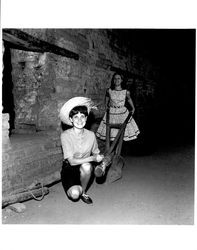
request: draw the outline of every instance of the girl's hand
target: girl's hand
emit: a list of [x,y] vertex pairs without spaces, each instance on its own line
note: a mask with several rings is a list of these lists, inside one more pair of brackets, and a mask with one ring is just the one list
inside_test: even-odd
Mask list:
[[95,161],[97,162],[101,162],[103,160],[104,156],[104,155],[97,154],[99,155],[95,155]]

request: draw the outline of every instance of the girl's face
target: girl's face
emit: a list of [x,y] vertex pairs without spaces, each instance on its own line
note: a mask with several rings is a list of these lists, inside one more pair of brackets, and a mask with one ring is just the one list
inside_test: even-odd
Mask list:
[[114,76],[114,85],[116,86],[120,86],[122,81],[121,76],[117,74],[117,75]]
[[76,114],[71,118],[70,119],[73,124],[73,126],[79,129],[83,128],[85,126],[87,119],[87,118],[84,114],[79,112],[79,113]]

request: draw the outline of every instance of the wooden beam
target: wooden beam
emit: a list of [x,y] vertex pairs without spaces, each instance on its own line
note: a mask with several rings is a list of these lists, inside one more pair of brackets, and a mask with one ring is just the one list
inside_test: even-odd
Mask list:
[[49,193],[49,189],[46,187],[45,187],[42,189],[43,188],[31,190],[31,193],[28,191],[21,193],[8,196],[3,198],[2,201],[2,208],[6,207],[8,205],[29,200],[34,198],[33,197],[32,194],[36,197],[41,197],[39,196],[45,195]]
[[39,39],[32,36],[20,30],[16,29],[3,29],[3,40],[7,43],[9,47],[16,49],[24,50],[28,51],[41,52],[41,53],[48,52],[63,56],[77,60],[79,60],[79,56],[78,54],[68,50]]

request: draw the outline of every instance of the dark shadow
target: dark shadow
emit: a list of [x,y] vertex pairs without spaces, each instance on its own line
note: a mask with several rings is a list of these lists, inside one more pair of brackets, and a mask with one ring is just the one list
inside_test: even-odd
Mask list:
[[52,183],[46,185],[46,187],[50,187],[49,188],[61,182],[61,180],[57,180],[59,181],[56,181]]
[[124,140],[123,144],[121,154],[123,157],[128,156],[138,156],[149,155],[155,152],[156,148],[155,144],[151,142],[145,138],[144,138],[142,134],[141,136],[137,136],[139,137],[135,140],[130,141],[126,142]]
[[9,135],[11,135],[12,131],[15,127],[15,112],[14,107],[15,109],[14,103],[13,90],[12,73],[11,54],[9,46],[5,43],[4,42],[4,46],[3,63],[3,68],[2,87],[2,104],[3,108],[2,113],[9,113]]
[[70,126],[62,122],[61,123],[61,127],[64,132],[66,130],[72,128],[72,126]]
[[85,128],[89,130],[91,130],[92,125],[97,122],[95,116],[93,112],[90,112],[88,116]]

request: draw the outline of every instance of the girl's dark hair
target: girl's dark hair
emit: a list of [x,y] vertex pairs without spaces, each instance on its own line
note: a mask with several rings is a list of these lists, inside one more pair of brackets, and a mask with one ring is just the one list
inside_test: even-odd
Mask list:
[[88,111],[87,106],[76,106],[70,111],[69,116],[71,118],[75,115],[80,112],[81,113],[85,115],[87,118],[88,114]]
[[114,80],[115,76],[118,75],[121,77],[122,83],[121,81],[122,89],[124,85],[123,84],[124,79],[122,74],[115,72],[112,77],[111,82],[111,86],[110,87],[112,90],[115,89]]

